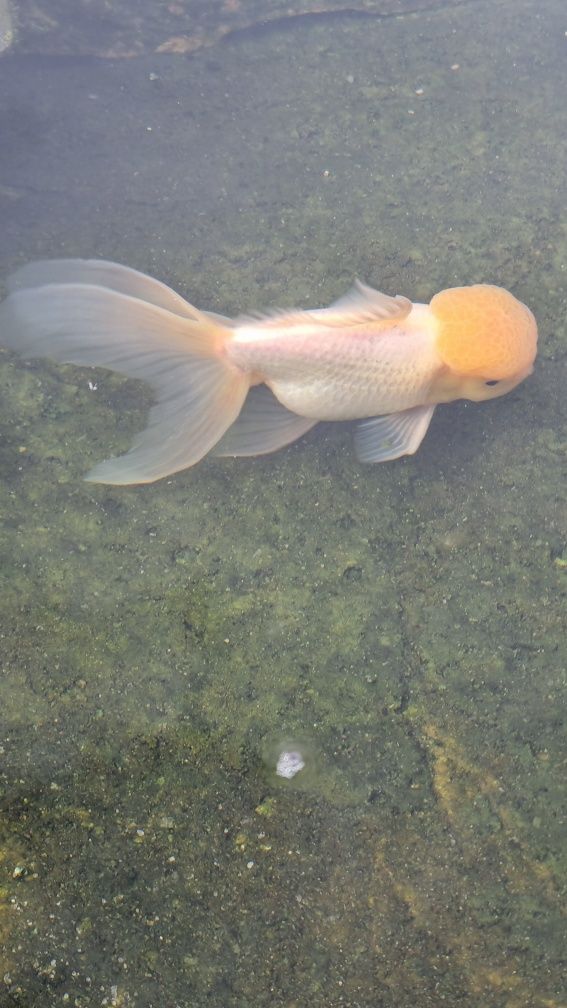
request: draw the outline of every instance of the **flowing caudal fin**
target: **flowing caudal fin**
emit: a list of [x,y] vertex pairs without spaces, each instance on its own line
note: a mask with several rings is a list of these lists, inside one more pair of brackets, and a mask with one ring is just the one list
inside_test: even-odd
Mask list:
[[156,404],[152,407],[147,428],[136,439],[128,454],[98,464],[87,476],[90,481],[117,484],[147,483],[191,466],[211,450],[239,414],[249,388],[249,376],[225,361],[222,347],[230,332],[217,321],[189,305],[184,316],[153,303],[89,283],[58,283],[16,289],[0,306],[0,343],[27,357],[50,357],[63,362],[103,367],[148,382],[156,394]]
[[88,284],[110,289],[158,306],[186,318],[199,319],[204,314],[230,326],[232,321],[223,316],[200,312],[167,285],[145,274],[123,265],[110,261],[95,259],[55,259],[31,261],[16,271],[8,278],[8,292],[51,284]]

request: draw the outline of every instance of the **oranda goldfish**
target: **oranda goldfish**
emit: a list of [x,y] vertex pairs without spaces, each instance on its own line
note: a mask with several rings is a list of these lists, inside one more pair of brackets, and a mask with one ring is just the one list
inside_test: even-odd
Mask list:
[[359,282],[343,297],[326,309],[289,311],[232,319],[195,308],[164,284],[126,267],[105,261],[57,260],[27,264],[11,278],[11,293],[0,306],[0,343],[28,357],[49,356],[63,362],[107,368],[150,383],[156,398],[147,427],[125,455],[102,462],[89,472],[87,480],[113,484],[147,483],[195,464],[213,449],[217,455],[260,455],[293,442],[320,421],[360,420],[355,433],[356,452],[361,462],[381,462],[415,452],[424,437],[436,405],[463,398],[481,402],[505,394],[530,374],[536,354],[537,328],[532,312],[505,289],[485,284],[447,289],[435,295],[427,306],[400,296],[390,297]]

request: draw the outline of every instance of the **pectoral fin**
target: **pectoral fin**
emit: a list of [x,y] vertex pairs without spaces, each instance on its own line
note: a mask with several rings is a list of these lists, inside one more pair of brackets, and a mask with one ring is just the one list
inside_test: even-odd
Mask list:
[[393,460],[402,456],[415,453],[426,433],[436,406],[419,406],[400,412],[364,420],[358,424],[355,434],[355,449],[357,457],[361,462],[372,463]]

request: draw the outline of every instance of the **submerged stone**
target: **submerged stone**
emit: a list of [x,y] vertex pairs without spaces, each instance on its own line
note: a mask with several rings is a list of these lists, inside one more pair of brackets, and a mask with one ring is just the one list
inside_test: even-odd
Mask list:
[[[214,45],[230,34],[249,29],[259,28],[301,17],[321,17],[343,13],[373,17],[386,17],[451,6],[446,0],[441,0],[436,4],[429,0],[296,0],[290,4],[277,0],[210,0],[205,4],[200,0],[174,0],[168,3],[156,4],[150,0],[135,4],[130,0],[109,0],[105,5],[104,18],[93,14],[92,0],[17,0],[18,21],[21,29],[18,33],[18,49],[28,53],[91,55],[110,58],[135,56],[154,51],[175,54],[185,54]],[[7,1],[0,0],[0,11]]]

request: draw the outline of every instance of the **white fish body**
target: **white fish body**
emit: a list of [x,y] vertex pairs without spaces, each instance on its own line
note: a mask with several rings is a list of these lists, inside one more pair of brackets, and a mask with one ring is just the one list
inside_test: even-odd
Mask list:
[[[351,420],[404,410],[427,402],[429,385],[443,363],[435,347],[435,321],[426,305],[411,304],[388,299],[393,302],[397,312],[388,320],[341,317],[332,309],[278,316],[262,321],[239,324],[238,319],[227,347],[227,358],[247,371],[260,375],[279,401],[292,412],[317,420]],[[337,324],[331,326],[326,316],[337,318]]]
[[321,420],[360,419],[354,441],[361,461],[383,461],[414,452],[425,435],[436,404],[460,398],[483,400],[505,394],[531,372],[537,344],[537,328],[531,311],[504,289],[485,285],[448,289],[435,296],[429,305],[413,304],[405,297],[390,297],[357,282],[350,292],[326,309],[277,313],[263,318],[230,319],[198,310],[164,284],[124,266],[100,260],[53,260],[27,264],[10,279],[11,294],[0,305],[0,343],[28,357],[47,356],[66,363],[104,367],[150,383],[156,398],[147,426],[127,454],[98,464],[86,477],[92,481],[119,484],[146,483],[193,465],[211,450],[220,455],[254,455],[274,451],[299,437]]

